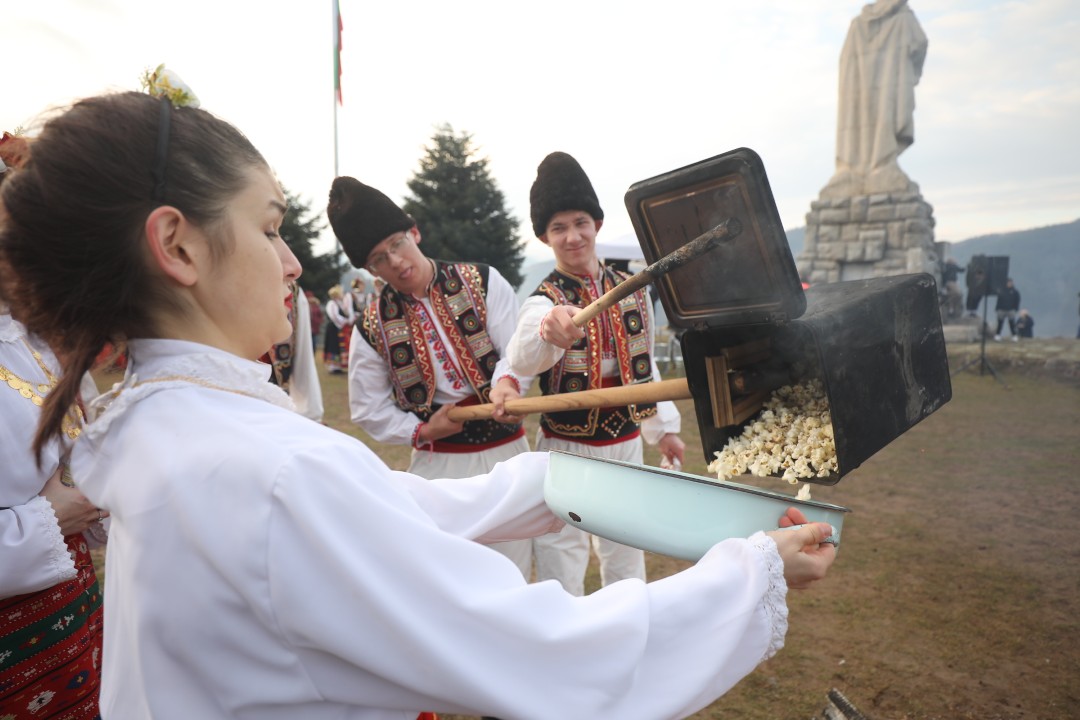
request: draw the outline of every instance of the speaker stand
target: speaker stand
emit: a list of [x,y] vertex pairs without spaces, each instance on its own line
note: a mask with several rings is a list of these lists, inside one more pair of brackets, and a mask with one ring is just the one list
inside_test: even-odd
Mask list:
[[985,294],[982,300],[983,306],[983,311],[982,326],[980,330],[981,341],[980,354],[978,358],[974,358],[968,361],[951,373],[951,377],[977,363],[979,375],[981,376],[989,372],[995,380],[1007,389],[1010,389],[1008,385],[1000,376],[990,361],[986,357],[987,324],[988,300],[989,296]]

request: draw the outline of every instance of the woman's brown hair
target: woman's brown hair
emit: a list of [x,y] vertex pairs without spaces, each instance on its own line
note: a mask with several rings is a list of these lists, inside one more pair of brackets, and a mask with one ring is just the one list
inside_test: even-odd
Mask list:
[[[149,271],[142,241],[146,218],[153,209],[164,204],[178,208],[190,222],[214,235],[215,225],[223,220],[230,200],[244,188],[252,167],[267,167],[264,158],[236,128],[200,109],[163,107],[163,100],[135,92],[89,97],[47,122],[33,144],[29,161],[0,186],[0,295],[27,329],[47,341],[59,358],[64,374],[45,400],[33,448],[36,454],[52,437],[59,437],[64,416],[77,398],[80,381],[107,343],[120,344],[129,338],[154,336],[153,311],[171,301],[157,277]],[[164,186],[154,175],[164,168]]]

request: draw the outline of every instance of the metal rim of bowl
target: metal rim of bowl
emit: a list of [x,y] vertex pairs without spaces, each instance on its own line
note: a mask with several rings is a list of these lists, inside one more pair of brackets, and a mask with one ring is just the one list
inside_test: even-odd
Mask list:
[[559,450],[552,450],[551,453],[638,470],[643,470],[650,473],[661,474],[702,484],[724,488],[780,500],[848,513],[852,512],[849,508],[819,501],[813,499],[803,500],[776,492],[752,486],[725,480],[713,479],[673,470],[635,464],[618,460],[590,456]]

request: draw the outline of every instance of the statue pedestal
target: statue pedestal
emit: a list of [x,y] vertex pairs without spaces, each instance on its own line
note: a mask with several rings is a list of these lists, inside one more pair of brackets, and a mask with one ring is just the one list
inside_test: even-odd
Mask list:
[[930,273],[940,280],[939,255],[934,243],[932,206],[916,193],[886,193],[834,199],[820,199],[811,203],[811,211],[807,214],[804,250],[796,260],[802,278],[813,284],[923,272]]

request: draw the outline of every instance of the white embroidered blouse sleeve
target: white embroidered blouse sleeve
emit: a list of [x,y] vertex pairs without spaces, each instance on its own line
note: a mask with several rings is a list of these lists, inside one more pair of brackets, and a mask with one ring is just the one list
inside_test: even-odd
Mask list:
[[390,370],[382,358],[363,337],[358,328],[353,327],[348,370],[348,388],[351,420],[361,427],[377,442],[411,445],[414,431],[421,421],[415,414],[400,409],[393,401],[394,390],[389,377]]
[[75,577],[76,571],[50,503],[42,496],[35,495],[27,502],[0,510],[0,567],[4,568],[0,576],[0,599],[49,588],[58,583]]
[[508,347],[515,330],[519,309],[518,302],[512,287],[492,266],[489,271],[488,291],[486,300],[488,333],[499,353],[500,359],[496,365],[493,375],[493,383],[508,375],[516,379],[523,397],[531,386],[532,376],[516,374],[511,367],[508,355]]
[[[575,717],[651,720],[689,716],[728,689],[781,646],[786,626],[785,587],[779,558],[772,540],[760,534],[749,540],[729,540],[714,547],[701,561],[676,575],[648,584],[638,581],[617,582],[587,598],[570,597],[557,583],[526,583],[512,562],[474,542],[447,533],[430,517],[431,497],[419,509],[397,478],[355,453],[346,456],[321,447],[322,456],[276,483],[268,550],[268,601],[285,641],[298,650],[305,675],[322,693],[347,703],[369,703],[376,694],[385,708],[451,707],[467,715],[492,713],[499,717],[558,717],[573,707]],[[538,476],[542,467],[532,454],[522,455],[516,471]],[[425,683],[416,683],[417,653],[425,660]],[[466,492],[466,481],[446,481],[448,490]],[[475,649],[464,666],[457,648]],[[358,527],[366,538],[382,538],[381,542],[355,541]],[[513,489],[504,483],[496,482],[503,493]]]
[[512,370],[520,376],[534,376],[547,370],[562,358],[564,350],[541,339],[539,330],[543,319],[554,306],[551,300],[542,296],[531,296],[524,301],[518,314],[516,328],[509,344],[507,353]]
[[[43,448],[40,468],[29,450],[41,411],[29,400],[3,383],[0,389],[0,509],[0,598],[42,590],[75,576],[75,569],[51,504],[39,494],[59,466],[60,451],[57,442],[50,442]],[[13,333],[11,316],[0,314],[0,329],[19,339],[0,338],[0,367],[14,375],[36,383],[44,380],[39,364],[23,344],[22,335]],[[42,344],[37,344],[32,338],[24,342],[34,345],[45,361],[55,369],[54,358]]]
[[326,318],[337,328],[339,329],[343,327],[346,321],[345,317],[340,306],[335,300],[331,299],[327,303],[325,307]]

